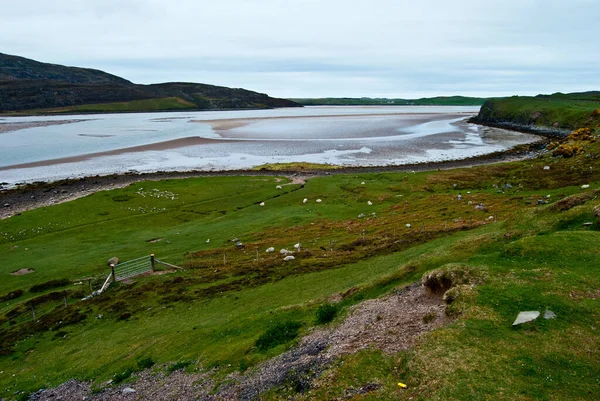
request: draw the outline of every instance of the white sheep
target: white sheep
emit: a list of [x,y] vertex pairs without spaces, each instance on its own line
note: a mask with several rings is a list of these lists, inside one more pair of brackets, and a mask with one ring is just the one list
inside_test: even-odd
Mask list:
[[316,203],[320,203],[323,201],[321,199],[317,199],[316,202]]
[[276,189],[281,190],[282,188],[282,186],[278,185],[277,184]]
[[306,198],[303,199],[303,204],[306,204],[308,201],[308,199]]
[[368,200],[367,205],[371,206],[373,204],[370,200],[369,202]]

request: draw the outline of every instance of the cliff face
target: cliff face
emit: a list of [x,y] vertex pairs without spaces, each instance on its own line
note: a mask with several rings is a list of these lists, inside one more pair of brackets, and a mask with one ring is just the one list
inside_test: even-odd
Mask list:
[[575,129],[583,127],[598,128],[600,113],[600,92],[586,92],[567,94],[539,95],[535,97],[514,97],[488,100],[482,106],[478,115],[470,121],[477,123],[521,131],[554,136],[563,136]]
[[237,89],[194,83],[168,83],[149,85],[136,85],[122,78],[97,70],[42,63],[24,58],[0,53],[0,111],[9,112],[42,109],[47,109],[94,104],[103,104],[165,98],[178,98],[188,102],[192,109],[206,110],[293,107],[301,107],[301,105],[285,99],[272,98],[267,95],[243,89]]

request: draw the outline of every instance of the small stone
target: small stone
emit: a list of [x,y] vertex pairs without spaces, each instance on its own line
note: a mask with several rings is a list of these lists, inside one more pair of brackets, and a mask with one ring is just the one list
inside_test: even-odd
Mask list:
[[584,228],[585,227],[588,227],[593,225],[593,222],[587,222],[583,223]]
[[265,206],[265,202],[262,202],[258,205],[261,206]]
[[266,249],[267,254],[268,253],[271,253],[275,251],[275,248],[274,247],[270,247]]
[[371,206],[373,204],[371,203],[373,202],[369,201],[368,200],[367,205]]
[[10,207],[11,206],[10,203],[6,203],[5,202],[4,207]]
[[557,317],[557,315],[553,312],[547,309],[544,314],[543,318],[547,320],[553,319]]
[[278,185],[277,184],[276,189],[281,190],[282,188],[282,186]]
[[207,239],[206,242],[207,244],[210,243],[210,239]]
[[282,260],[287,261],[295,260],[295,257],[290,255],[291,256],[287,256]]
[[308,201],[308,199],[306,198],[303,199],[303,204],[306,204]]
[[323,201],[321,199],[317,199],[316,202],[316,203],[320,203]]
[[411,228],[411,224],[407,223],[406,226],[407,228]]
[[365,214],[361,213],[362,214],[358,215],[358,218],[364,218],[365,216]]
[[590,188],[590,185],[589,184],[585,184],[581,186],[582,189],[586,189]]
[[543,170],[550,170],[550,166],[545,166],[544,165]]
[[365,185],[365,184],[364,180],[362,183],[361,181],[361,185]]
[[128,394],[135,393],[136,391],[135,389],[128,387],[127,387],[122,390],[123,395],[124,394]]
[[523,311],[525,312],[520,312],[515,320],[512,325],[514,326],[517,325],[532,321],[538,318],[541,312],[537,311]]
[[457,198],[457,200],[460,200],[458,201],[462,200],[462,196],[460,195],[458,195]]

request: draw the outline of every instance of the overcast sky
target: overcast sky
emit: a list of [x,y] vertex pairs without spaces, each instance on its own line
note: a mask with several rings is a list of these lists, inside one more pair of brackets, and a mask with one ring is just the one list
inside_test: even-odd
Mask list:
[[600,90],[600,13],[597,0],[361,0],[30,0],[22,1],[0,0],[0,52],[18,55],[46,62],[101,69],[138,83],[186,81],[245,88],[280,97],[366,96],[373,97],[414,97],[457,94],[483,96]]

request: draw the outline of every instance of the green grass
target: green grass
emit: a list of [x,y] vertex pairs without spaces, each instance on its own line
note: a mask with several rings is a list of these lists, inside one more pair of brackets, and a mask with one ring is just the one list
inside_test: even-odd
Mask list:
[[[135,370],[155,364],[180,369],[216,368],[216,380],[235,370],[245,370],[291,347],[296,336],[333,317],[323,309],[332,296],[354,290],[335,307],[344,313],[361,300],[375,298],[420,279],[424,272],[450,264],[484,267],[486,275],[458,312],[457,322],[426,335],[413,350],[389,356],[372,349],[337,361],[307,393],[294,395],[301,399],[330,399],[343,396],[346,390],[375,382],[379,385],[361,399],[592,399],[600,391],[597,322],[600,281],[599,226],[593,211],[600,186],[600,144],[585,140],[586,153],[567,159],[545,157],[523,162],[427,173],[387,173],[336,175],[314,178],[301,185],[275,177],[219,177],[137,183],[122,189],[100,192],[68,203],[37,209],[0,221],[2,315],[22,310],[27,317],[29,303],[54,308],[52,291],[67,291],[69,307],[60,306],[37,322],[11,325],[11,318],[0,318],[0,392],[30,391],[56,385],[73,377],[101,383],[116,376],[126,380]],[[73,285],[31,293],[28,288],[59,279],[105,278],[108,273],[107,259],[116,255],[123,261],[155,252],[158,259],[186,267],[185,271],[141,278],[113,285],[104,295],[79,303],[82,287]],[[559,317],[513,328],[511,324],[519,310],[553,310]],[[302,243],[294,262],[284,262],[278,251]],[[274,389],[265,399],[286,398],[288,390]],[[8,274],[23,267],[35,268],[35,273],[19,276]],[[260,336],[275,339],[260,347]],[[234,246],[234,237],[246,245],[242,250]],[[292,331],[285,329],[286,322],[296,322]],[[399,389],[397,382],[408,383],[408,389]],[[487,211],[473,208],[483,202]],[[19,297],[7,295],[21,289]],[[264,252],[272,245],[277,253]]]

